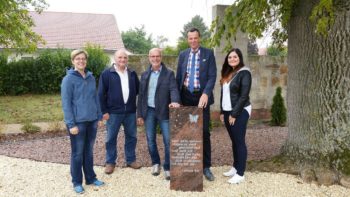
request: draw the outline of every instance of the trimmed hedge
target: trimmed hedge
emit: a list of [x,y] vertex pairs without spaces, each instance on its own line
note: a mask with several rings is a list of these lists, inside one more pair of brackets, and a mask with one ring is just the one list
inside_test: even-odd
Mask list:
[[[32,93],[33,94],[43,94],[58,93],[60,90],[60,86],[62,79],[65,75],[67,69],[71,67],[70,52],[72,50],[62,49],[56,50],[45,50],[40,53],[38,58],[30,60],[22,60],[6,63],[5,55],[0,55],[0,95],[16,95]],[[109,58],[99,46],[88,45],[85,49],[89,54],[87,65],[87,69],[93,72],[96,80],[107,64],[109,64]]]

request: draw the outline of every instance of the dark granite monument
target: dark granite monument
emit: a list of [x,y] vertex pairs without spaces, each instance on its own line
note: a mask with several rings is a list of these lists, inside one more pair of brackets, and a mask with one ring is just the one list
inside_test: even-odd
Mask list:
[[195,106],[196,107],[190,107],[170,108],[170,127],[171,131],[170,154],[170,172],[171,176],[170,185],[170,189],[174,190],[189,191],[203,191],[203,117],[202,119],[203,110]]

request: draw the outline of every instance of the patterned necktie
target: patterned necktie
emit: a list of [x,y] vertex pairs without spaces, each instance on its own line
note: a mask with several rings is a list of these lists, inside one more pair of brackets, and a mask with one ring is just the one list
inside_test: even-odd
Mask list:
[[192,53],[191,67],[190,74],[189,82],[189,86],[188,88],[191,93],[193,93],[194,89],[194,82],[196,70],[195,68],[196,66],[195,67],[196,61],[196,55],[197,51],[193,52]]

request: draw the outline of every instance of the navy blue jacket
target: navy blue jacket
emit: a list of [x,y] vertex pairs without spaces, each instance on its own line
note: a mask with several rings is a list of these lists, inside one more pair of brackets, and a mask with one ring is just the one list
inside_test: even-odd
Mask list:
[[[169,109],[168,105],[172,102],[180,103],[179,94],[175,79],[174,72],[170,70],[162,63],[162,67],[157,83],[155,95],[155,113],[158,120],[169,120]],[[144,119],[146,118],[148,105],[148,88],[151,72],[151,65],[141,76],[140,88],[138,102],[137,115],[138,119],[140,117]]]
[[113,64],[112,66],[104,70],[100,76],[98,92],[102,114],[108,113],[111,114],[132,113],[136,113],[136,98],[138,93],[139,85],[139,80],[137,75],[135,71],[128,68],[127,70],[128,74],[129,86],[129,97],[126,104],[124,103],[121,84],[121,80],[118,74],[115,69]]
[[[209,49],[201,47],[199,48],[200,52],[200,68],[199,73],[200,87],[200,91],[208,95],[208,104],[210,105],[214,103],[214,101],[213,90],[215,85],[217,72],[215,57],[213,51]],[[180,91],[181,92],[184,82],[187,70],[188,59],[191,51],[190,47],[180,53],[179,57],[178,62],[176,77],[177,85]]]
[[73,69],[67,70],[67,75],[63,78],[61,86],[61,93],[62,105],[64,116],[64,121],[68,128],[73,128],[78,123],[89,121],[101,120],[102,116],[97,96],[96,86],[96,82],[94,77],[91,72],[86,72],[86,76],[84,79],[81,74]]

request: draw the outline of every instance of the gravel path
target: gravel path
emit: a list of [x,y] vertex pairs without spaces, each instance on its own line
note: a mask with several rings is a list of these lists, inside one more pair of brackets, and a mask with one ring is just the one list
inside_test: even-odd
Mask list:
[[[332,196],[349,196],[350,190],[340,186],[336,185],[328,187],[303,183],[301,179],[296,176],[284,174],[263,173],[249,172],[245,173],[246,181],[238,185],[231,185],[227,183],[227,179],[221,175],[230,166],[214,167],[212,169],[217,179],[213,182],[204,181],[204,192],[188,192],[174,191],[169,189],[170,182],[165,180],[162,174],[156,178],[150,174],[150,167],[145,167],[138,170],[133,170],[129,168],[117,168],[115,172],[111,175],[105,175],[103,172],[103,167],[95,167],[98,178],[106,182],[106,185],[101,188],[97,188],[93,186],[84,186],[86,191],[82,196],[118,196],[122,197],[127,196],[133,197],[158,196],[162,197],[167,196],[171,197],[192,196],[224,196],[270,196],[286,196],[284,197],[305,196],[325,197]],[[6,156],[0,156],[0,196],[4,197],[25,196],[76,196],[73,190],[70,182],[69,167],[67,164],[59,164],[44,162],[40,162],[24,159],[11,158]]]
[[[4,155],[12,157],[25,158],[40,161],[68,164],[70,161],[70,142],[68,136],[62,136],[60,137],[53,137],[45,139],[30,139],[23,137],[18,141],[14,140],[0,143],[0,155]],[[248,160],[259,160],[269,158],[279,153],[280,148],[284,142],[287,136],[287,127],[270,127],[263,125],[249,127],[247,131]],[[213,166],[231,165],[232,163],[231,142],[227,132],[223,126],[218,128],[214,128],[211,135],[212,149],[212,162]],[[145,132],[139,132],[136,153],[137,159],[145,166],[151,166],[151,163],[147,147]],[[104,165],[105,159],[105,146],[104,141],[106,132],[102,130],[98,132],[94,152],[94,161],[95,165]],[[125,166],[124,159],[124,135],[121,131],[118,140],[118,156],[117,165],[120,167]],[[161,136],[157,137],[161,157],[163,157],[163,144]]]
[[[224,171],[229,169],[232,162],[231,143],[225,129],[223,127],[212,130],[212,148],[213,172],[216,177],[214,182],[204,181],[204,192],[187,192],[173,191],[169,189],[170,181],[165,181],[163,175],[155,177],[150,174],[151,167],[144,167],[139,170],[133,170],[129,168],[125,168],[123,151],[124,141],[123,132],[120,133],[118,143],[119,157],[117,163],[118,167],[113,175],[104,175],[103,170],[105,155],[104,140],[106,132],[102,130],[98,132],[94,153],[96,167],[95,168],[98,178],[106,182],[105,186],[101,188],[90,186],[84,186],[86,190],[84,196],[163,196],[244,196],[348,196],[350,190],[337,185],[329,187],[303,183],[299,177],[293,175],[255,172],[246,172],[246,181],[238,185],[229,185],[226,178],[221,175]],[[48,139],[37,139],[38,136],[22,136],[0,141],[0,196],[74,196],[75,194],[72,189],[69,168],[70,147],[69,138],[61,134],[52,138],[52,134],[44,135]],[[287,137],[287,128],[260,125],[249,127],[247,131],[248,160],[257,160],[269,158],[279,153],[280,148]],[[151,165],[147,149],[145,136],[144,132],[138,132],[137,159],[145,166]],[[162,156],[163,148],[161,138],[159,135],[158,142]]]

